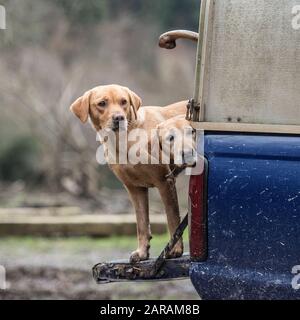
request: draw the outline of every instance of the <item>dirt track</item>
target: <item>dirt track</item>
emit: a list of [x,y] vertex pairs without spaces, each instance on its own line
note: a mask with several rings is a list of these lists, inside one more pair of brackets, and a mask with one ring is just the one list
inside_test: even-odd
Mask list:
[[[11,238],[0,240],[0,264],[6,268],[8,289],[0,292],[0,299],[95,299],[99,300],[106,299],[193,299],[199,298],[189,280],[154,283],[118,283],[102,285],[96,285],[92,278],[91,267],[101,261],[107,261],[116,258],[128,258],[129,247],[135,239],[128,238],[111,240],[75,239]],[[154,244],[154,251],[158,251],[158,244]]]
[[[188,280],[172,282],[127,284],[112,284],[97,286],[93,281],[89,272],[81,270],[50,268],[34,268],[30,269],[21,267],[14,270],[10,270],[8,279],[10,288],[0,294],[1,299],[90,299],[101,300],[124,299],[193,299],[197,298],[194,293]],[[180,291],[180,296],[177,295]]]

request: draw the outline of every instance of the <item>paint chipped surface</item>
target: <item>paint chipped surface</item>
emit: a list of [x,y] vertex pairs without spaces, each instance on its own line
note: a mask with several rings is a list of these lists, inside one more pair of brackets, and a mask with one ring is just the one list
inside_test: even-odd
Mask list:
[[205,153],[209,162],[208,191],[208,231],[209,257],[206,263],[192,263],[191,274],[191,279],[202,298],[207,299],[300,299],[300,290],[296,291],[291,288],[292,277],[291,270],[294,265],[300,264],[300,196],[300,137],[261,136],[255,135],[218,135],[206,135],[205,142]]

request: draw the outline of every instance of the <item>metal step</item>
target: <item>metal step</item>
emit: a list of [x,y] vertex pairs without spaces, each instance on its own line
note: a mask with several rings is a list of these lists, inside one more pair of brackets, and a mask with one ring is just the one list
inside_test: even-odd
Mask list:
[[114,282],[131,281],[156,281],[177,279],[181,279],[189,277],[190,255],[185,253],[181,258],[171,259],[167,259],[162,266],[157,274],[153,274],[155,263],[158,259],[152,259],[133,264],[129,263],[128,260],[124,260],[98,264],[93,267],[93,277],[98,284],[102,284]]

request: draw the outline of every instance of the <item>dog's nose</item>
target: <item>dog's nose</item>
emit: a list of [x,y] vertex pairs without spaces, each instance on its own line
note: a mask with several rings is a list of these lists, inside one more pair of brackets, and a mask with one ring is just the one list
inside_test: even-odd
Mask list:
[[114,114],[112,118],[115,123],[119,123],[120,122],[125,121],[125,117],[121,114],[116,114],[115,116]]

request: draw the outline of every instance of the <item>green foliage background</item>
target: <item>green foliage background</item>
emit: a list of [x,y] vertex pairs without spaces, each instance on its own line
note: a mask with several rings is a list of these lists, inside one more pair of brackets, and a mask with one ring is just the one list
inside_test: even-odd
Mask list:
[[193,29],[197,27],[198,14],[200,0],[128,0],[124,1],[116,0],[89,0],[85,1],[79,0],[55,0],[58,6],[62,8],[67,18],[81,24],[93,24],[98,23],[103,19],[113,19],[119,16],[130,13],[142,20],[147,19],[159,24],[163,27],[177,27],[184,24],[187,28]]

